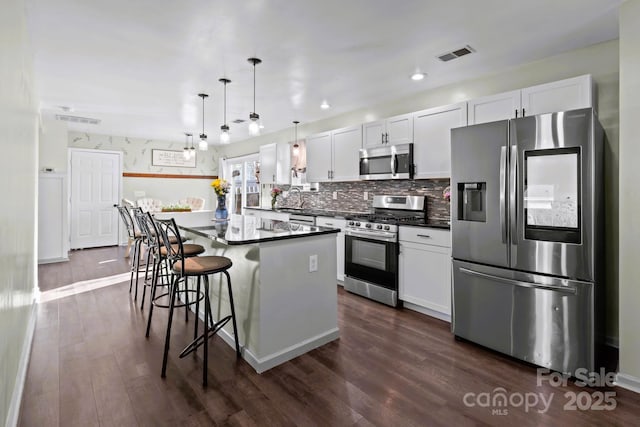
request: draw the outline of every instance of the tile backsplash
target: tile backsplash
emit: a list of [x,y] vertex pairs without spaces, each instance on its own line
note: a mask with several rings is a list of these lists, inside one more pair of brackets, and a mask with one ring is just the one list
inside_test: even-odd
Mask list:
[[[372,211],[372,199],[374,195],[427,195],[427,215],[429,220],[450,220],[450,203],[443,196],[443,192],[450,184],[450,179],[435,179],[433,180],[390,180],[370,181],[336,182],[320,183],[318,192],[302,192],[303,207],[331,210],[366,212]],[[293,194],[288,197],[277,197],[278,207],[299,207],[299,198],[297,194]],[[283,190],[288,191],[290,186],[279,185]],[[367,200],[363,200],[365,191],[368,195]],[[336,199],[332,198],[335,191]],[[265,191],[268,194],[270,188]]]

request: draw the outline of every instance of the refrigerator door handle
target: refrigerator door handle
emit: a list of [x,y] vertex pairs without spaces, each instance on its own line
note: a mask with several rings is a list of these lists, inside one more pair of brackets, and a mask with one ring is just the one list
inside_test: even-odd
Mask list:
[[509,220],[511,227],[511,231],[510,236],[512,244],[516,244],[518,239],[517,232],[517,169],[518,151],[516,145],[511,145],[510,166],[509,191]]
[[479,277],[502,283],[529,288],[546,290],[576,295],[578,290],[574,287],[568,287],[553,285],[548,285],[522,281],[501,277],[479,272],[460,267],[460,271],[468,275]]
[[506,170],[507,166],[506,161],[506,153],[507,147],[502,145],[501,149],[500,160],[500,186],[499,190],[500,200],[499,208],[500,222],[501,233],[502,239],[502,243],[507,243],[507,235],[506,212]]

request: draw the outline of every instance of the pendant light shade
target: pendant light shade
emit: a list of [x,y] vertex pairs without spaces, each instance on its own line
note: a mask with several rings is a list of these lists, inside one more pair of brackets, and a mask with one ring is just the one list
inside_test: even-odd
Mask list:
[[220,143],[225,144],[230,143],[229,126],[227,125],[226,114],[226,88],[227,84],[231,82],[231,80],[225,78],[221,78],[218,80],[224,84],[224,107],[223,109],[224,119],[222,127],[221,125]]
[[205,134],[204,125],[204,119],[205,115],[204,110],[204,103],[206,96],[207,98],[209,94],[201,93],[197,95],[202,98],[202,134],[200,134],[200,138],[199,145],[198,149],[201,151],[208,151],[207,135]]
[[293,123],[295,127],[295,135],[293,147],[293,154],[294,156],[298,156],[299,154],[299,147],[297,135],[297,126],[299,123],[299,121],[293,121]]
[[255,136],[259,135],[260,131],[258,120],[260,119],[259,115],[255,111],[255,66],[263,62],[260,59],[252,57],[253,58],[248,58],[248,62],[253,63],[253,111],[250,113],[249,118],[250,120],[248,129],[251,136]]
[[[193,137],[191,133],[185,133],[185,146],[183,150],[183,156],[185,160],[190,160],[194,155],[195,157],[195,150],[193,144]],[[189,146],[189,140],[191,137],[191,146]]]

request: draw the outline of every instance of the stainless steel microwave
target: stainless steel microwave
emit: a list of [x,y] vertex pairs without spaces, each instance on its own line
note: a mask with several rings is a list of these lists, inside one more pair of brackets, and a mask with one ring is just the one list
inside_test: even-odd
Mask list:
[[360,149],[359,161],[360,179],[365,180],[409,179],[413,179],[413,143],[403,144],[371,148]]

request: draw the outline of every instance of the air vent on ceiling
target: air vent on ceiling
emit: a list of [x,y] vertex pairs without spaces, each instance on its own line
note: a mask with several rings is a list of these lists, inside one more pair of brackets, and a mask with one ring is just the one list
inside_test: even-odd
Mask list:
[[69,115],[62,115],[58,114],[54,117],[58,120],[76,123],[91,124],[96,125],[98,124],[102,121],[98,119],[82,117]]
[[447,52],[437,56],[441,61],[446,62],[460,57],[472,53],[476,51],[468,45],[467,46],[448,52]]
[[236,119],[231,122],[237,124],[243,123],[246,121],[243,119]]

